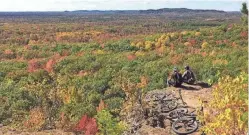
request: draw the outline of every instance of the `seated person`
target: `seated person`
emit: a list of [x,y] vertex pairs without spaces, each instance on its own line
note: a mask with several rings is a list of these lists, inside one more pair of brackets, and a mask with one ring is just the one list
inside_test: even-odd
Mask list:
[[171,78],[168,80],[167,81],[168,86],[180,87],[182,83],[182,77],[181,73],[179,73],[177,68],[174,68],[172,75],[171,73]]
[[182,79],[183,77],[183,82],[189,84],[194,84],[196,80],[195,77],[194,73],[193,72],[190,68],[189,66],[185,66],[185,72],[183,74]]

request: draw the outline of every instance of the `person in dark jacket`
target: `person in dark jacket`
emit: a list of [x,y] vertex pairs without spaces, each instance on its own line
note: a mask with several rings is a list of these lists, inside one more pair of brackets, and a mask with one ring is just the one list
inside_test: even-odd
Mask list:
[[185,83],[190,84],[194,84],[196,80],[195,77],[194,73],[193,72],[190,68],[189,66],[185,66],[185,71],[182,76],[184,84]]
[[182,78],[182,74],[177,71],[179,70],[175,67],[173,70],[173,74],[172,72],[170,79],[168,80],[167,81],[168,86],[180,87],[183,81]]

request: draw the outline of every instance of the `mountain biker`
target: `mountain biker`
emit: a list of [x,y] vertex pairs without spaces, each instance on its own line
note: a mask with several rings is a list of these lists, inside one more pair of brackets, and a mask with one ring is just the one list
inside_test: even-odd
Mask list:
[[194,73],[193,72],[190,68],[189,66],[185,66],[185,71],[182,76],[184,84],[185,83],[190,84],[194,84],[196,80],[195,77]]
[[179,70],[175,67],[173,70],[173,73],[171,74],[171,78],[168,80],[167,81],[168,86],[180,87],[183,81],[182,78],[182,74],[177,71]]

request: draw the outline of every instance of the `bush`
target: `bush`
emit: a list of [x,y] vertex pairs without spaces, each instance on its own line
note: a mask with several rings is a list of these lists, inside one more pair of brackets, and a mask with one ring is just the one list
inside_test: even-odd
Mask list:
[[64,112],[67,117],[72,121],[78,121],[82,116],[82,115],[86,114],[87,116],[92,117],[95,115],[96,115],[96,106],[94,106],[90,103],[87,102],[79,103],[72,102],[68,104],[63,104],[65,105],[61,108],[61,112]]
[[33,51],[29,51],[27,52],[23,55],[24,59],[28,59],[28,60],[36,58],[43,58],[44,53],[43,55],[40,51],[36,50],[31,50]]
[[123,133],[126,129],[126,125],[123,122],[118,120],[117,118],[113,118],[113,117],[107,110],[103,110],[99,112],[98,113],[96,117],[100,133],[100,134],[107,135],[119,135]]
[[64,50],[66,50],[70,48],[71,47],[64,44],[58,44],[51,50],[54,52],[59,52],[57,53],[62,54]]
[[52,81],[52,79],[48,72],[47,71],[42,69],[43,70],[38,70],[34,72],[29,74],[28,79],[28,80],[31,84],[33,82],[48,83]]
[[212,92],[213,97],[210,103],[206,105],[208,109],[209,107],[209,111],[202,116],[201,115],[201,120],[205,122],[205,124],[202,128],[202,130],[206,132],[208,134],[235,134],[246,135],[248,131],[248,91],[247,93],[248,87],[248,78],[246,73],[245,73],[235,78],[232,78],[228,76],[219,79],[219,81],[218,85]]
[[20,124],[20,122],[22,122],[30,109],[36,105],[36,101],[34,97],[29,92],[22,89],[17,86],[14,82],[10,80],[6,80],[6,82],[2,82],[0,85],[0,99],[1,103],[0,106],[0,123],[7,124]]
[[3,74],[7,74],[8,72],[12,72],[18,70],[22,70],[27,68],[27,63],[23,62],[14,62],[10,61],[12,62],[1,61],[0,64],[0,70]]
[[80,131],[84,131],[84,135],[95,135],[98,131],[97,123],[95,118],[91,118],[86,115],[83,115],[79,122],[77,124],[75,129],[73,130]]
[[16,70],[18,71],[9,72],[6,77],[10,78],[12,80],[17,82],[21,80],[21,78],[27,77],[28,75],[28,74],[27,70]]
[[40,108],[34,108],[30,110],[30,112],[28,120],[24,122],[24,126],[29,129],[34,130],[39,130],[44,126],[45,122],[45,116],[42,109]]
[[106,100],[105,101],[106,105],[107,103],[107,109],[110,110],[111,113],[118,115],[124,102],[124,99],[119,97],[112,97],[114,98],[110,98]]
[[115,52],[130,51],[136,51],[139,49],[135,47],[130,45],[130,41],[128,40],[122,40],[118,42],[108,43],[106,44],[105,47],[106,50],[111,50]]

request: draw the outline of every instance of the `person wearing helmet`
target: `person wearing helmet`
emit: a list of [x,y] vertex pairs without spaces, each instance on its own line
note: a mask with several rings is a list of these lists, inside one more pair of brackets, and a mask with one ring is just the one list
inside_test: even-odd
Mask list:
[[173,73],[171,74],[171,78],[168,80],[167,81],[168,86],[180,87],[183,81],[182,82],[182,77],[181,72],[180,74],[178,70],[176,67],[173,69]]
[[194,84],[196,80],[195,77],[194,73],[193,72],[190,68],[189,66],[185,66],[185,71],[182,76],[184,84],[185,83],[190,84]]

